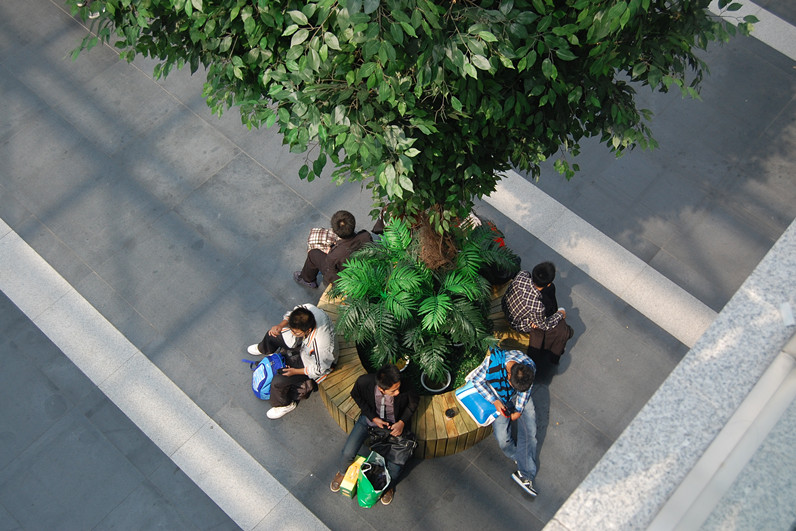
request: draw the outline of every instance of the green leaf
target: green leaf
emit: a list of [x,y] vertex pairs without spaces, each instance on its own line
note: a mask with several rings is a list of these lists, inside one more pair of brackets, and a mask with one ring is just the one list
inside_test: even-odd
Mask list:
[[324,35],[324,41],[329,48],[335,50],[341,50],[337,36],[327,31]]
[[549,58],[545,58],[543,61],[541,66],[543,75],[548,79],[555,79],[557,76],[557,70],[555,66]]
[[202,0],[191,0],[192,5],[197,11],[202,12],[203,8],[203,4]]
[[451,96],[451,106],[457,111],[461,111],[462,109],[462,104],[460,100],[456,97],[455,96]]
[[556,49],[555,52],[557,56],[561,59],[565,61],[571,61],[577,58],[575,54],[571,50],[567,49]]
[[736,11],[740,10],[742,6],[742,4],[735,2],[733,2],[727,7],[727,11],[733,12]]
[[308,25],[309,21],[304,13],[298,10],[292,10],[287,13],[294,22],[299,25]]
[[364,0],[364,13],[368,15],[374,12],[378,9],[381,0]]
[[497,42],[498,40],[493,33],[483,30],[485,31],[478,31],[477,34],[480,38],[487,42]]
[[485,57],[481,55],[473,55],[471,58],[472,64],[476,67],[482,70],[489,70],[491,67],[489,60]]
[[405,33],[413,37],[417,37],[417,35],[413,27],[409,23],[405,22],[400,22],[400,25],[403,29]]
[[302,28],[295,33],[292,37],[290,45],[291,48],[300,44],[306,41],[309,36],[309,31]]

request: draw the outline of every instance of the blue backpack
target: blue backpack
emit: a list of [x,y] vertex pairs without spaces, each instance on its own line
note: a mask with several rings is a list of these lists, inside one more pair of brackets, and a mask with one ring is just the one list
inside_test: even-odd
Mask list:
[[272,379],[279,369],[286,367],[282,353],[278,352],[267,356],[255,366],[255,362],[251,362],[248,360],[241,360],[249,363],[253,370],[252,383],[252,390],[255,396],[262,400],[266,400],[270,399],[270,392]]

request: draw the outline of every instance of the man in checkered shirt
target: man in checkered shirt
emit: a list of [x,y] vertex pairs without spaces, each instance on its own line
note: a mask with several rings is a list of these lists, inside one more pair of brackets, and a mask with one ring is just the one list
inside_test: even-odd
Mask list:
[[550,351],[550,361],[554,364],[558,364],[563,353],[566,343],[574,334],[573,329],[565,322],[566,312],[564,308],[558,307],[553,281],[555,276],[555,266],[550,262],[543,262],[534,267],[531,273],[522,269],[513,279],[502,300],[502,308],[509,324],[513,329],[530,335],[529,350],[530,356],[541,350]]
[[312,228],[308,240],[308,252],[302,269],[293,273],[294,282],[306,287],[313,288],[318,288],[317,276],[320,271],[326,284],[330,284],[337,280],[339,272],[345,267],[345,263],[351,254],[373,239],[367,230],[355,231],[356,219],[350,212],[340,210],[331,217],[331,229]]

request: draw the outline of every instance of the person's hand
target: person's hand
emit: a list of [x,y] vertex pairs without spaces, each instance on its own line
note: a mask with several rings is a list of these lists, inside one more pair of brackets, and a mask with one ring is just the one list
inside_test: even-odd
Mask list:
[[376,417],[372,419],[373,423],[378,427],[383,428],[389,428],[390,424],[386,421],[380,418]]
[[292,376],[303,375],[305,374],[303,369],[287,367],[286,367],[282,369],[281,370],[281,374],[284,376]]
[[505,406],[504,405],[500,400],[495,400],[493,403],[498,413],[501,415],[508,417],[508,413]]
[[269,329],[268,334],[271,336],[276,337],[280,335],[281,331],[281,327],[279,325],[275,325]]
[[390,431],[391,435],[397,437],[401,435],[405,426],[405,423],[401,420],[391,425],[390,427]]
[[515,412],[510,415],[510,420],[515,421],[519,419],[522,413],[520,412]]
[[562,315],[562,318],[566,318],[566,310],[562,308],[560,308],[556,311]]
[[538,327],[535,323],[531,323],[531,327],[535,329],[539,328]]

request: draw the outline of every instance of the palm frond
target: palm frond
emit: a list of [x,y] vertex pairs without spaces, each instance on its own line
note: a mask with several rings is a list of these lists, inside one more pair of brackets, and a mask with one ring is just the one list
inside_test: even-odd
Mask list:
[[460,250],[456,257],[456,269],[471,274],[476,274],[484,263],[484,259],[482,256],[482,249],[471,243],[466,243]]
[[400,322],[405,322],[411,319],[417,307],[417,301],[413,294],[403,291],[397,291],[395,292],[389,291],[383,295],[383,302],[388,311],[394,315]]
[[420,288],[424,281],[424,276],[421,270],[417,265],[413,264],[402,263],[397,265],[390,275],[386,285],[386,290],[390,292],[396,293],[401,291],[413,293],[417,292]]
[[412,239],[411,231],[407,222],[402,219],[391,219],[385,226],[383,234],[380,241],[387,250],[392,254],[400,253],[407,249]]
[[441,277],[441,291],[463,296],[470,300],[478,300],[483,296],[481,288],[482,287],[478,280],[479,275],[469,275],[457,270],[453,270]]
[[480,338],[487,335],[487,330],[486,319],[483,313],[474,302],[463,299],[456,299],[449,313],[448,318],[448,330],[447,332],[454,343],[463,343],[468,348],[478,346]]
[[419,367],[433,380],[440,380],[444,372],[449,366],[447,360],[450,348],[450,344],[447,338],[441,335],[435,336],[426,336],[427,341],[423,342],[419,349],[415,351],[413,357],[417,362]]
[[378,297],[382,290],[389,272],[387,263],[352,256],[346,262],[346,266],[340,273],[334,284],[335,293],[340,293],[348,299],[358,300]]
[[427,330],[432,330],[437,333],[443,326],[448,312],[452,306],[452,300],[450,296],[444,293],[433,295],[426,298],[421,302],[418,310],[419,314],[423,316],[422,321],[422,327]]
[[373,321],[368,317],[377,311],[378,306],[366,300],[347,300],[345,305],[341,305],[335,329],[339,333],[348,341],[354,341],[362,343],[367,343],[375,340],[376,334],[376,328]]

